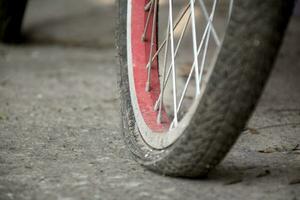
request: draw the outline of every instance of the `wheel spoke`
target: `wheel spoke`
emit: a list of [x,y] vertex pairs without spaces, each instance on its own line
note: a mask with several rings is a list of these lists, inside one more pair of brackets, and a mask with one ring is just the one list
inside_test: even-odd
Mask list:
[[196,30],[195,13],[194,6],[195,0],[190,0],[191,8],[192,21],[191,19],[192,27],[193,46],[194,60],[195,66],[195,70],[196,88],[196,96],[198,96],[200,92],[200,89],[198,84],[197,84],[199,80],[199,73],[198,75],[199,69],[198,63],[197,48],[197,41]]
[[174,127],[176,127],[178,122],[177,113],[177,102],[176,85],[176,78],[175,63],[174,46],[174,39],[173,24],[173,9],[172,0],[169,0],[169,11],[170,33],[171,54],[172,72],[172,77],[173,95],[174,119],[173,118],[174,123]]
[[152,4],[152,0],[148,0],[150,1],[145,5],[144,9],[147,13],[150,9]]
[[[153,49],[155,44],[154,42],[156,30],[156,22],[157,14],[158,4],[157,6],[158,0],[154,0],[154,8],[153,19],[152,28],[150,50],[149,63],[151,62],[151,58],[153,53]],[[148,91],[150,91],[151,79],[151,68],[150,66],[147,70],[147,79],[146,86],[145,90]]]
[[220,47],[220,40],[213,25],[212,21],[209,17],[206,7],[203,1],[204,0],[199,0],[200,6],[204,16],[206,20],[210,25],[211,27],[211,31],[213,35],[215,41],[218,47],[219,45]]
[[142,41],[146,41],[146,33],[148,29],[150,20],[150,17],[152,13],[154,3],[153,5],[153,1],[155,0],[150,0],[146,6],[147,7],[151,6],[149,7],[151,8],[149,8],[147,17],[146,22],[144,29],[144,31],[142,35]]
[[[177,113],[178,113],[181,107],[187,90],[189,82],[190,82],[192,75],[195,69],[195,59],[194,62],[189,73],[189,75],[186,82],[180,98],[177,108]],[[197,57],[198,57],[200,53],[204,43],[205,38],[209,38],[208,37],[210,31],[209,28],[210,28],[210,24],[207,24],[204,31],[202,38],[197,51]],[[212,21],[213,21],[217,0],[215,0],[212,11],[210,15],[211,22]],[[201,71],[203,70],[203,66],[201,64]],[[201,73],[200,80],[201,82],[201,77],[202,75]],[[171,127],[173,123],[172,121],[171,125]]]
[[161,97],[159,103],[159,109],[157,118],[157,122],[159,125],[162,121],[162,113],[163,97],[165,87],[164,86],[166,73],[167,61],[168,52],[169,48],[168,47],[169,43],[170,29],[170,20],[168,20],[168,24],[167,28],[168,30],[166,36],[167,34],[167,37],[164,57],[163,70],[163,83],[161,87],[161,94],[160,92]]
[[[208,45],[210,37],[210,33],[212,29],[211,23],[209,23],[208,26],[209,26],[208,30],[208,34],[206,38],[205,46],[202,58],[201,66],[200,71],[199,78],[199,82],[197,82],[197,86],[198,84],[201,89],[200,85],[201,87],[201,82],[203,74],[204,65],[206,60],[207,51],[208,49]],[[210,21],[212,22],[215,12],[217,1],[218,0],[214,0],[213,7],[211,12]]]
[[[178,17],[175,24],[173,28],[173,31],[175,31],[182,19],[183,18],[190,7],[190,4],[187,4],[181,13]],[[153,56],[151,60],[151,62],[148,62],[146,67],[148,68],[151,64],[152,65],[153,62],[156,58],[166,43],[167,39],[166,40],[167,36],[166,35],[166,37],[162,43],[159,47],[155,54]]]
[[[177,54],[183,38],[185,34],[191,17],[191,13],[190,13],[182,31],[179,39],[175,50],[175,59],[177,55]],[[163,83],[162,89],[163,88],[164,90],[167,84],[167,82],[170,76],[172,67],[172,64],[169,65],[171,66],[169,66],[167,74],[166,79]],[[158,108],[158,106],[160,102],[160,100],[162,96],[162,90],[158,98],[154,107],[154,110],[157,110]]]

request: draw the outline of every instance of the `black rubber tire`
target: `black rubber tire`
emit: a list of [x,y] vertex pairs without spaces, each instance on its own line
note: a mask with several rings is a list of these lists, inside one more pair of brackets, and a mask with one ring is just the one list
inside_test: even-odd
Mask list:
[[121,100],[122,124],[124,139],[134,158],[144,166],[156,172],[167,175],[189,177],[203,177],[224,158],[242,131],[253,111],[263,89],[271,70],[278,51],[293,8],[294,0],[234,0],[232,14],[225,38],[212,74],[202,98],[190,123],[176,142],[167,148],[162,150],[152,149],[144,143],[137,128],[131,104],[127,70],[126,28],[127,0],[118,0],[118,18],[117,44],[120,66],[119,85]]
[[20,42],[21,40],[21,28],[27,0],[0,0],[0,41],[8,43]]

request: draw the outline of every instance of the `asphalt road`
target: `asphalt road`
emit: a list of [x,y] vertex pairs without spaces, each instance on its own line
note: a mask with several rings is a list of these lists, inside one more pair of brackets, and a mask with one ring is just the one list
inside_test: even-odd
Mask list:
[[299,44],[300,26],[300,17],[293,17],[274,70],[258,106],[245,131],[222,163],[204,180],[192,180],[166,177],[149,172],[132,160],[122,140],[119,125],[119,100],[116,81],[117,64],[113,44],[114,7],[110,1],[91,0],[82,2],[78,0],[31,0],[23,29],[28,42],[17,46],[0,45],[0,200],[18,199],[43,199],[47,200],[58,199],[66,200],[75,199],[122,199],[127,200],[144,199],[210,199],[219,199],[230,200],[237,199],[260,200],[264,199],[281,200],[300,200],[300,70],[300,48]]

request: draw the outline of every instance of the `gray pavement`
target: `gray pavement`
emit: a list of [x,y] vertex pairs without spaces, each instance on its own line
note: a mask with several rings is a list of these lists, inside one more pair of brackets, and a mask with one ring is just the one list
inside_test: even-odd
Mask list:
[[300,26],[300,17],[293,17],[274,70],[258,106],[245,131],[222,163],[204,180],[192,180],[166,177],[147,171],[132,160],[121,138],[119,120],[118,94],[116,84],[117,65],[113,43],[114,8],[111,1],[97,0],[82,1],[76,0],[31,0],[24,26],[27,43],[16,46],[0,45],[0,200],[21,199],[51,200],[58,199],[66,200],[77,199],[129,199],[165,199],[222,199],[226,200],[239,199],[259,200],[263,199],[294,200],[300,199],[300,69],[300,48],[299,44]]

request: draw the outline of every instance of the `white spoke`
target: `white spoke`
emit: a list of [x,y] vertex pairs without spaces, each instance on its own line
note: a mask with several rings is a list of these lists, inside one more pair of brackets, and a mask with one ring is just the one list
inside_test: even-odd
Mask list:
[[[210,38],[210,33],[212,29],[210,28],[212,28],[211,24],[211,23],[207,25],[209,25],[208,32],[209,33],[206,38],[206,41],[204,51],[203,53],[201,65],[199,78],[199,82],[196,83],[199,85],[200,89],[201,87],[200,88],[201,84],[201,83],[203,72],[204,66],[206,59],[207,52],[209,40]],[[213,7],[211,12],[210,21],[212,21],[214,16],[217,2],[217,0],[214,0],[214,2]]]
[[170,33],[171,54],[172,72],[172,77],[173,93],[173,97],[174,115],[174,120],[173,118],[174,123],[174,127],[176,127],[178,122],[177,113],[177,102],[176,85],[176,80],[175,63],[174,46],[174,39],[173,24],[173,15],[172,0],[169,0],[169,11]]
[[[158,6],[157,4],[158,0],[154,0],[154,6],[153,21],[152,26],[151,43],[149,59],[149,64],[151,61],[152,56],[155,43],[154,42],[154,38],[156,34],[155,35],[156,31],[156,24],[157,12]],[[147,71],[147,79],[146,86],[145,90],[148,91],[150,91],[151,79],[151,67],[149,67]]]
[[[210,34],[208,34],[206,38],[206,40],[204,50],[201,64],[201,68],[199,78],[200,76],[199,80],[200,81],[196,83],[200,86],[202,78],[204,66],[206,58],[207,51],[208,47],[209,37],[210,39]],[[211,31],[209,26],[209,32]]]
[[[188,78],[186,82],[182,93],[177,107],[177,113],[178,113],[182,105],[188,86],[189,83],[193,73],[195,69],[196,64],[195,63],[195,59],[194,62],[191,68]],[[210,24],[207,24],[204,31],[203,36],[200,43],[198,48],[197,51],[197,57],[198,57],[200,53],[203,46],[204,40],[206,38],[208,38],[209,32]],[[210,17],[211,21],[213,20],[215,11],[216,3],[217,0],[215,0],[212,12],[211,11]],[[201,71],[203,67],[201,65]],[[200,79],[201,81],[201,77],[200,75]],[[173,123],[174,122],[172,122],[171,127]]]
[[164,57],[163,70],[163,77],[162,81],[163,79],[160,95],[161,96],[159,105],[159,109],[157,118],[157,122],[159,125],[162,121],[162,117],[161,112],[162,114],[163,97],[165,87],[164,86],[166,73],[167,61],[168,50],[170,31],[170,20],[168,20],[168,27],[167,25],[168,32],[167,30],[166,44]]
[[201,9],[203,13],[205,18],[210,25],[211,27],[211,31],[215,40],[215,41],[218,47],[219,46],[220,46],[221,43],[219,37],[218,37],[215,29],[212,23],[212,21],[209,17],[206,7],[203,1],[204,0],[199,0]]
[[[182,12],[177,19],[175,24],[173,28],[173,31],[175,31],[179,24],[182,19],[186,13],[190,6],[190,4],[189,4],[187,5],[186,5]],[[167,37],[166,35],[166,37],[156,52],[153,56],[150,63],[149,61],[146,67],[148,68],[151,64],[152,66],[152,63],[158,55],[166,43],[167,39],[166,39]]]
[[192,21],[191,19],[192,27],[193,46],[194,59],[195,67],[195,71],[196,87],[196,96],[198,96],[200,92],[200,89],[198,84],[197,84],[199,80],[199,73],[198,75],[199,69],[198,63],[197,50],[197,43],[196,30],[195,17],[194,6],[195,0],[190,0],[191,8]]
[[[185,34],[191,17],[191,13],[190,13],[186,22],[182,31],[176,47],[175,52],[175,58],[176,58],[180,45]],[[169,66],[166,79],[163,83],[163,87],[165,90],[165,88],[167,84],[167,82],[170,76],[172,67],[172,64],[169,65],[171,66]],[[161,92],[158,98],[154,107],[154,110],[157,110],[162,96],[162,92]]]
[[146,33],[148,29],[150,19],[151,13],[152,15],[153,5],[153,1],[155,0],[150,0],[148,4],[147,3],[148,8],[150,6],[148,15],[147,16],[146,23],[144,29],[144,31],[142,35],[142,41],[146,41]]
[[[188,78],[186,82],[181,96],[180,99],[179,103],[177,107],[177,113],[178,113],[180,109],[184,98],[186,93],[187,89],[189,83],[195,68],[195,62],[194,62],[190,71]],[[197,55],[198,57],[200,53],[203,45],[204,39],[206,37],[203,37],[200,43],[199,47],[197,51]],[[203,35],[205,36],[207,35],[209,26],[207,25]],[[172,122],[171,127],[173,123],[174,122]]]
[[148,0],[150,1],[145,5],[144,10],[144,11],[148,12],[150,9],[152,4],[152,0]]

